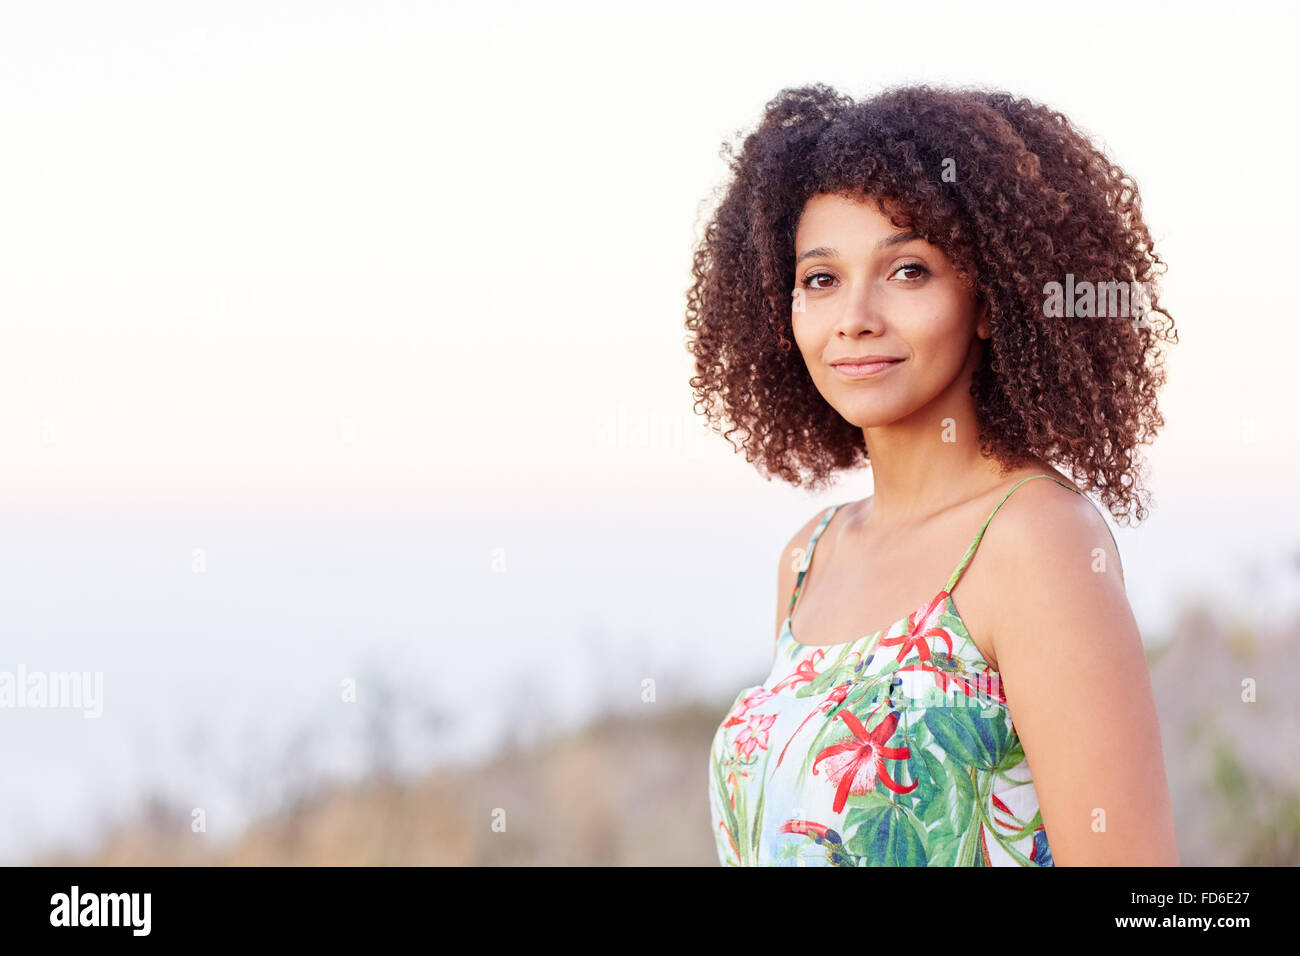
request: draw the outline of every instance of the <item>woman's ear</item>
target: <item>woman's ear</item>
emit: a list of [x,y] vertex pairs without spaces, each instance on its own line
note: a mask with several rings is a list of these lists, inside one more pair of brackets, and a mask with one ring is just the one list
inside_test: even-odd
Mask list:
[[989,324],[987,304],[982,303],[980,306],[977,321],[976,332],[978,337],[982,339],[988,339],[991,335]]

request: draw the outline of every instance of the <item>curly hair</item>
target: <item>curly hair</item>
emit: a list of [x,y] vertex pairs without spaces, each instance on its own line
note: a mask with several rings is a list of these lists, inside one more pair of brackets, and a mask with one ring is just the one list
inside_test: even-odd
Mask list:
[[[980,453],[1007,468],[1035,457],[1051,462],[1099,497],[1116,519],[1147,515],[1138,483],[1144,464],[1134,452],[1164,425],[1155,397],[1166,376],[1161,342],[1178,342],[1171,315],[1159,306],[1157,276],[1165,270],[1143,220],[1137,184],[1061,113],[1008,92],[923,85],[890,88],[860,104],[822,84],[783,90],[767,104],[761,124],[745,138],[738,154],[729,141],[721,149],[732,173],[694,254],[686,308],[687,349],[694,358],[694,409],[730,442],[741,431],[740,451],[765,475],[817,490],[830,484],[833,473],[868,463],[862,430],[842,417],[820,394],[790,337],[796,227],[806,201],[817,193],[873,198],[896,226],[914,229],[943,252],[988,312],[990,333],[972,383]],[[1064,283],[1067,273],[1103,282],[1141,284],[1149,301],[1141,321],[1070,320],[1048,316],[1044,303],[1049,282]]]

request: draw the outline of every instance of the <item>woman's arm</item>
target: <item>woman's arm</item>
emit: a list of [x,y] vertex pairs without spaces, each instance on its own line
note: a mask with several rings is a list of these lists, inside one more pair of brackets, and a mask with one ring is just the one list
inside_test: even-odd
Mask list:
[[1086,499],[1046,481],[1029,483],[1000,510],[980,549],[990,548],[1000,594],[1012,595],[995,610],[990,633],[1010,711],[1032,774],[1054,863],[1067,866],[1179,865],[1157,716],[1144,650],[1119,571],[1119,558],[1102,517]]

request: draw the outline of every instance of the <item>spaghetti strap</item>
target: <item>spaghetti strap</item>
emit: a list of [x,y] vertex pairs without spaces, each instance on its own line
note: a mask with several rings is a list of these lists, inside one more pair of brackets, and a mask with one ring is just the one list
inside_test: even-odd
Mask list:
[[[1026,482],[1035,478],[1047,478],[1075,492],[1091,502],[1090,498],[1074,485],[1063,482],[1050,475],[1038,474],[1029,476],[1016,483],[1003,497],[994,508],[973,540],[945,586],[944,590],[950,593],[957,584],[970,561],[994,515],[1016,489]],[[1118,545],[1114,538],[1113,533],[1107,524],[1107,529],[1118,552]]]
[[788,614],[792,616],[793,610],[809,568],[816,544],[823,531],[833,516],[843,504],[837,504],[830,507],[814,531],[811,537],[800,564],[796,582],[791,599]]

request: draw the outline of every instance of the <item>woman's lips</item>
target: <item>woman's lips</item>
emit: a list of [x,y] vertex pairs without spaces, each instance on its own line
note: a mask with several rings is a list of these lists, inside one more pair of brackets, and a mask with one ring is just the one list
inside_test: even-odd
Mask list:
[[842,363],[832,366],[833,370],[845,378],[857,380],[876,376],[901,363],[902,359],[892,361],[865,363]]

